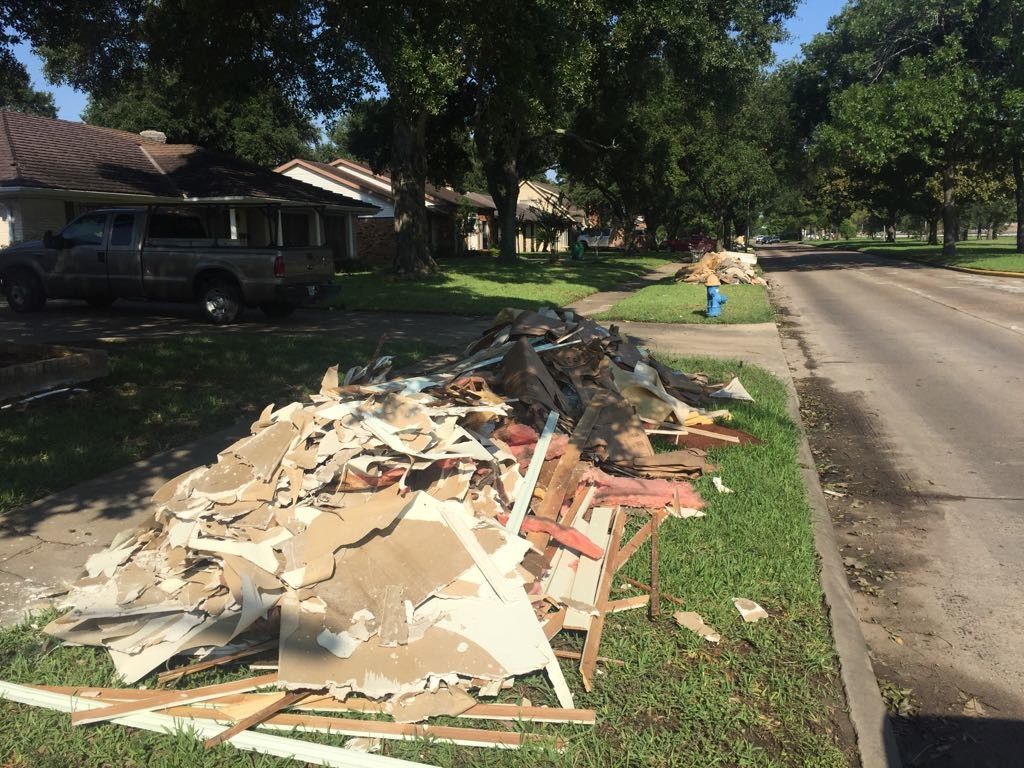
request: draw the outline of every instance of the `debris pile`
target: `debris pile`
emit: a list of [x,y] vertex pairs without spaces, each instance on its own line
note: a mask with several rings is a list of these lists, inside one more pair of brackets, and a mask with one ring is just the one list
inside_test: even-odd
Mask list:
[[[766,281],[755,271],[756,257],[752,254],[729,251],[705,253],[696,263],[684,265],[676,274],[676,281],[705,284],[745,284],[766,285]],[[719,281],[709,283],[709,279]]]
[[[124,683],[133,683],[186,654],[197,659],[159,674],[160,683],[262,654],[272,654],[269,675],[192,690],[56,689],[78,723],[112,720],[144,728],[175,716],[199,721],[207,741],[261,750],[286,749],[247,728],[324,730],[362,738],[429,738],[483,746],[516,747],[531,737],[517,732],[413,725],[434,716],[594,724],[594,712],[577,709],[557,658],[577,658],[584,687],[592,689],[605,616],[616,611],[647,607],[654,612],[662,595],[657,582],[657,531],[667,518],[702,516],[703,501],[688,480],[713,470],[702,447],[752,442],[747,434],[713,423],[729,413],[710,404],[748,395],[736,379],[724,387],[667,368],[617,333],[569,311],[504,311],[459,362],[416,377],[386,379],[391,360],[382,358],[343,374],[331,367],[310,402],[266,407],[246,437],[222,450],[215,464],[191,470],[169,482],[152,497],[153,523],[118,536],[107,549],[91,557],[65,602],[71,609],[45,629],[68,643],[104,647]],[[487,703],[521,675],[545,671],[559,707]],[[639,594],[615,600],[610,596],[614,574],[648,539],[652,540],[651,584],[631,581]],[[0,683],[0,695],[44,706],[60,704],[36,689]],[[582,652],[554,651],[550,641],[560,632],[585,632]],[[645,521],[628,542],[621,541],[628,514]],[[338,718],[338,712],[378,713],[393,721]],[[673,440],[677,450],[655,453],[649,435]]]

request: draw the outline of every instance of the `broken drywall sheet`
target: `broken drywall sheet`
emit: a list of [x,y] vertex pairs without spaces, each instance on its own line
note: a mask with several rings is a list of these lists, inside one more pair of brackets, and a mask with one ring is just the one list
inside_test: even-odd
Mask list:
[[721,635],[711,627],[705,623],[702,617],[697,612],[681,611],[673,613],[673,617],[679,626],[689,630],[697,634],[708,642],[715,644],[719,643],[721,639]]
[[769,616],[768,612],[755,602],[748,599],[740,598],[733,598],[734,605],[746,623],[755,623]]

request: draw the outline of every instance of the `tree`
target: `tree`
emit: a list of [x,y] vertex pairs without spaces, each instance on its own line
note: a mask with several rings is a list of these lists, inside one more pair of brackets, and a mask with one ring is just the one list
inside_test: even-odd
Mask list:
[[[930,0],[864,0],[850,5],[830,21],[829,30],[806,45],[802,79],[798,77],[792,98],[799,106],[807,138],[836,152],[838,162],[856,177],[873,177],[878,186],[889,186],[890,197],[906,199],[885,172],[896,166],[911,170],[920,188],[911,198],[925,208],[932,208],[931,180],[937,179],[941,197],[938,204],[943,222],[943,251],[954,255],[959,228],[957,211],[965,171],[997,145],[1013,156],[1016,139],[1006,142],[1017,119],[1007,85],[1021,80],[1024,3],[1019,0],[957,0],[940,4]],[[925,213],[933,223],[934,212]]]
[[33,88],[27,69],[16,57],[12,49],[14,45],[21,41],[20,36],[12,33],[15,9],[3,0],[0,0],[0,109],[8,109],[53,118],[58,116],[52,93]]
[[413,3],[384,0],[369,5],[309,0],[263,0],[242,4],[221,0],[150,3],[137,0],[57,0],[44,6],[29,0],[10,0],[16,25],[45,54],[49,74],[104,99],[121,83],[132,82],[145,70],[165,72],[197,95],[197,109],[211,108],[223,102],[255,96],[271,84],[302,110],[327,117],[336,117],[368,91],[384,89],[394,107],[390,171],[395,202],[396,272],[405,275],[418,275],[435,268],[426,246],[425,165],[425,128],[428,117],[439,112],[464,72],[463,37],[471,32],[472,8],[459,0],[423,0]]
[[594,39],[602,17],[600,6],[590,2],[509,0],[488,6],[487,23],[479,27],[470,50],[470,63],[464,87],[474,107],[470,123],[478,158],[497,210],[500,234],[500,259],[508,263],[517,260],[517,208],[520,182],[552,166],[557,157],[558,144],[591,81],[589,67]]
[[310,115],[299,109],[272,85],[263,91],[237,98],[226,99],[209,108],[197,98],[193,88],[173,77],[144,73],[137,82],[123,85],[117,92],[91,97],[83,114],[86,123],[135,132],[147,129],[163,131],[171,142],[195,144],[234,155],[260,166],[275,166],[293,157],[306,155],[318,134]]

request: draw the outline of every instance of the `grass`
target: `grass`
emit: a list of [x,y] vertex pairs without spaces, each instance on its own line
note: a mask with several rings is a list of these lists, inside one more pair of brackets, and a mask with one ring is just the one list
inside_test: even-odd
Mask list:
[[337,278],[342,290],[338,303],[352,310],[381,310],[405,312],[431,312],[472,315],[493,315],[505,306],[535,309],[541,305],[564,306],[596,292],[613,288],[673,260],[664,256],[643,254],[628,256],[617,254],[579,262],[568,261],[564,256],[554,265],[541,258],[521,258],[516,264],[506,265],[489,255],[458,261],[442,262],[442,272],[423,281],[393,281],[377,272],[367,271],[342,275]]
[[[850,744],[834,723],[841,718],[837,665],[822,607],[809,516],[796,455],[797,430],[787,416],[784,385],[762,370],[736,363],[700,359],[667,361],[688,371],[703,370],[717,381],[738,373],[758,402],[733,406],[734,424],[765,438],[765,445],[716,449],[711,455],[733,495],[717,495],[706,477],[697,482],[708,503],[706,519],[667,521],[660,535],[662,585],[721,632],[723,640],[717,647],[674,625],[668,604],[653,624],[640,610],[609,616],[600,653],[626,661],[624,666],[600,666],[593,693],[584,693],[574,664],[562,662],[578,706],[598,709],[597,728],[523,725],[522,729],[563,735],[569,744],[561,754],[539,746],[517,752],[430,745],[425,742],[385,742],[384,754],[436,765],[564,768],[617,766],[674,767],[732,766],[830,768],[854,765]],[[236,753],[228,746],[207,753],[183,736],[139,735],[111,725],[70,728],[68,716],[0,703],[0,753],[11,768],[75,765],[153,765],[240,768],[295,765],[263,756]],[[0,632],[0,678],[17,682],[88,685],[110,684],[112,670],[105,654],[89,648],[62,648],[28,624]],[[504,700],[517,702],[523,695],[536,704],[555,704],[548,685],[540,674],[520,678]],[[753,598],[768,610],[772,618],[745,625],[730,602],[733,597]],[[645,545],[627,565],[626,575],[649,580],[649,545]],[[224,673],[206,674],[187,683],[189,687],[224,680]],[[579,644],[559,638],[559,645],[579,649]],[[296,736],[335,743],[321,736]]]
[[843,241],[823,243],[831,248],[860,251],[885,256],[892,256],[950,266],[1003,271],[1024,272],[1024,254],[1015,252],[1015,238],[1002,237],[996,240],[966,240],[958,243],[956,256],[948,259],[942,256],[942,245],[928,245],[924,240],[899,240],[894,243],[887,243],[883,240],[863,238]]
[[[108,347],[111,373],[103,381],[87,385],[89,392],[66,400],[44,401],[0,413],[0,513],[226,427],[259,412],[270,401],[289,402],[317,388],[326,367],[338,362],[344,367],[365,361],[373,353],[374,343],[345,341],[334,334],[288,335],[261,334],[242,336],[186,336],[178,339]],[[418,345],[389,343],[384,351],[398,356],[403,365],[426,353]]]
[[773,313],[769,304],[765,287],[758,285],[722,285],[720,290],[728,299],[719,318],[706,317],[706,286],[687,283],[666,282],[644,288],[618,302],[605,312],[598,315],[599,319],[662,323],[685,324],[730,324],[770,322],[773,318]]

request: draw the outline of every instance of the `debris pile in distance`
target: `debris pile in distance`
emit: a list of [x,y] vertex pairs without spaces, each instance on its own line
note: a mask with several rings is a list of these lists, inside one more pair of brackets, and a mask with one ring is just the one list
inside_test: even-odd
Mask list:
[[[246,437],[222,450],[216,463],[185,472],[152,496],[152,524],[118,536],[107,549],[91,557],[65,602],[72,609],[45,628],[68,643],[105,648],[123,682],[131,684],[178,659],[161,681],[271,651],[271,679],[210,695],[180,714],[244,727],[326,729],[364,739],[426,737],[485,746],[516,747],[528,737],[516,732],[407,726],[435,715],[593,723],[594,712],[576,709],[557,656],[578,659],[584,688],[591,689],[606,614],[657,604],[657,531],[667,518],[700,516],[704,502],[688,481],[712,469],[702,447],[749,442],[751,436],[715,424],[720,386],[670,369],[618,334],[568,310],[504,310],[461,361],[419,376],[388,380],[386,357],[343,375],[331,367],[310,402],[266,407]],[[486,705],[518,676],[545,671],[559,707]],[[610,599],[614,573],[653,535],[652,582],[632,598]],[[151,712],[183,704],[139,697],[131,688],[77,691],[124,716],[134,703]],[[582,652],[553,651],[551,641],[560,632],[587,633]],[[304,712],[383,712],[396,722],[350,720]],[[628,543],[621,541],[627,514],[640,514],[646,522]],[[650,434],[676,441],[676,450],[655,453]],[[103,707],[76,714],[106,720]]]
[[682,282],[706,284],[709,278],[717,278],[721,284],[744,284],[767,285],[766,281],[758,275],[755,269],[757,260],[755,255],[741,252],[724,251],[705,253],[696,263],[684,265],[676,274],[676,280]]

